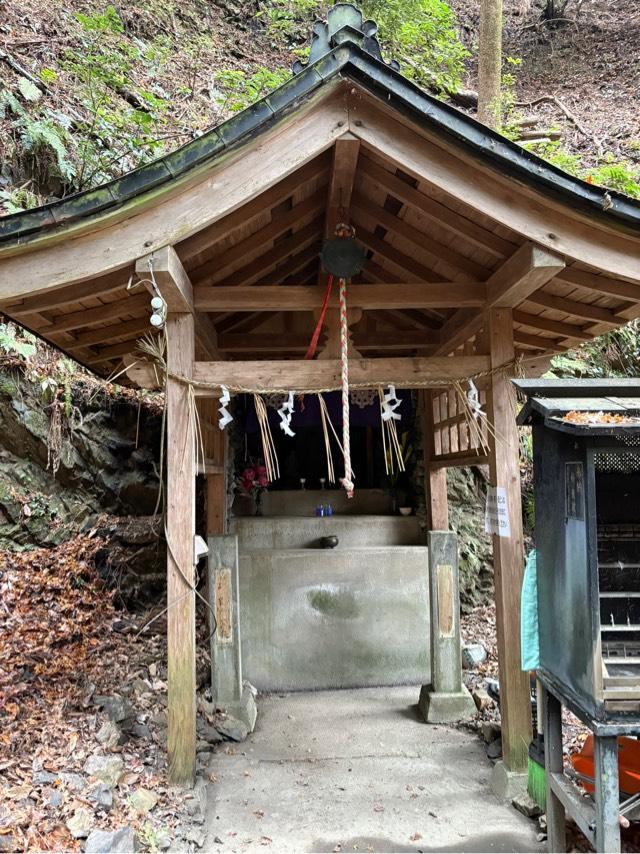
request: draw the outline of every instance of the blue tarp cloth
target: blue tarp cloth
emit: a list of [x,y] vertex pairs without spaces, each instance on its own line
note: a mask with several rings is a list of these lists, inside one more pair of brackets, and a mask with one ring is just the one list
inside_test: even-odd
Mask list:
[[521,668],[525,671],[538,669],[540,661],[539,642],[538,609],[536,559],[536,551],[532,550],[528,556],[526,563],[521,595]]

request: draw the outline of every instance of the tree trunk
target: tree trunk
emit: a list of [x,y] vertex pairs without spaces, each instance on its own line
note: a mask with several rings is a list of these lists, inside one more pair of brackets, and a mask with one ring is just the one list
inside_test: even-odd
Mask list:
[[478,120],[493,128],[499,128],[501,123],[501,77],[502,55],[502,0],[481,0],[481,11],[479,41],[479,76],[478,99]]

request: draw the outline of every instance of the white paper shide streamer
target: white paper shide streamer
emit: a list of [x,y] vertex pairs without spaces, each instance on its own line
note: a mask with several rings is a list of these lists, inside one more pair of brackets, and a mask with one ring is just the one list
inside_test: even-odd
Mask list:
[[469,387],[466,395],[470,411],[475,419],[478,420],[484,413],[479,398],[479,393],[473,379],[469,379],[468,382]]
[[401,414],[395,411],[401,406],[401,400],[397,398],[395,386],[390,384],[388,391],[384,396],[382,402],[382,408],[381,417],[383,421],[389,421],[390,419],[397,420],[401,420]]
[[294,391],[289,391],[287,399],[283,403],[281,407],[277,411],[280,418],[280,428],[288,437],[294,437],[295,435],[290,426],[294,409]]
[[226,386],[222,385],[220,387],[222,393],[220,398],[219,413],[220,414],[219,421],[219,428],[222,430],[234,419],[226,408],[230,402],[230,393]]

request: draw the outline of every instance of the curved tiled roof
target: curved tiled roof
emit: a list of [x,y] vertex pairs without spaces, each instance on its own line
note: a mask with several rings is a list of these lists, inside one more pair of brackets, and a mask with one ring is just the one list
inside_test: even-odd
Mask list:
[[131,200],[176,181],[197,167],[215,159],[265,130],[329,80],[339,76],[350,78],[384,99],[386,103],[408,116],[413,122],[450,139],[512,178],[618,228],[635,231],[640,228],[640,203],[622,194],[595,186],[566,173],[453,107],[428,94],[400,74],[395,63],[386,64],[382,59],[373,22],[363,22],[360,12],[350,4],[338,4],[330,9],[328,23],[315,25],[310,60],[306,66],[296,63],[294,77],[264,98],[175,151],[103,185],[37,208],[0,218],[0,244],[27,242],[42,234],[126,205]]

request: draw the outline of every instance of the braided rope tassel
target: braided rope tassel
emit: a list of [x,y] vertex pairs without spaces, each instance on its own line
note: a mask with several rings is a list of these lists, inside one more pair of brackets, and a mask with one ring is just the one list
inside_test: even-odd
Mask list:
[[342,277],[339,281],[340,336],[341,350],[341,383],[343,426],[343,447],[345,475],[341,482],[346,491],[347,497],[352,499],[354,492],[353,473],[351,467],[350,446],[349,411],[349,386],[348,357],[349,335],[347,315],[346,292],[346,280]]

